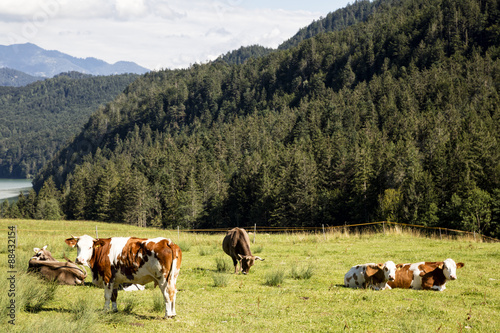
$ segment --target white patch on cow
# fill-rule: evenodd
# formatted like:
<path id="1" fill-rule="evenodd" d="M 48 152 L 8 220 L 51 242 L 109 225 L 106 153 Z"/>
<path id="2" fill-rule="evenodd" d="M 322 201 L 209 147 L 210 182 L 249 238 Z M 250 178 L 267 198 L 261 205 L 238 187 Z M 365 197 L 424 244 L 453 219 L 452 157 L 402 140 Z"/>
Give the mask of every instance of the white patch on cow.
<path id="1" fill-rule="evenodd" d="M 419 263 L 414 263 L 410 265 L 410 271 L 414 272 L 413 273 L 413 280 L 410 288 L 417 290 L 423 289 L 422 288 L 422 278 L 419 273 L 423 272 L 418 268 L 419 266 L 424 264 L 426 262 L 417 262 Z"/>
<path id="2" fill-rule="evenodd" d="M 93 248 L 94 240 L 91 236 L 86 235 L 82 235 L 84 236 L 79 237 L 77 243 L 77 255 L 76 262 L 77 264 L 81 264 L 85 266 L 90 267 L 88 263 L 92 256 L 93 252 Z"/>
<path id="3" fill-rule="evenodd" d="M 457 266 L 454 260 L 450 258 L 449 258 L 444 261 L 443 272 L 447 280 L 453 280 L 457 279 L 457 275 L 456 270 L 457 270 Z"/>
<path id="4" fill-rule="evenodd" d="M 116 266 L 117 262 L 118 256 L 122 254 L 123 250 L 127 243 L 130 238 L 131 237 L 112 237 L 111 240 L 110 244 L 110 248 L 108 256 L 111 264 Z"/>

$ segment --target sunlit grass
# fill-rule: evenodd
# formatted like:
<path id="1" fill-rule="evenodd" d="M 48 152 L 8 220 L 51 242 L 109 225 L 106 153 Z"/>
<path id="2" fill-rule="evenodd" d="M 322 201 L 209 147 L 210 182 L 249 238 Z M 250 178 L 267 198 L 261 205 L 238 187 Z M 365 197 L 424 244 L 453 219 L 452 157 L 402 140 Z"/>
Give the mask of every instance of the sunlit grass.
<path id="1" fill-rule="evenodd" d="M 256 242 L 251 244 L 252 252 L 266 259 L 255 263 L 248 275 L 234 274 L 231 258 L 223 252 L 221 246 L 224 234 L 193 234 L 168 230 L 146 229 L 125 225 L 88 222 L 13 220 L 0 220 L 0 242 L 7 244 L 7 225 L 18 224 L 17 272 L 17 301 L 16 328 L 6 326 L 6 306 L 10 300 L 6 292 L 0 293 L 1 325 L 22 332 L 76 331 L 133 332 L 144 330 L 155 332 L 170 330 L 195 332 L 272 331 L 428 332 L 432 331 L 447 332 L 494 332 L 499 328 L 500 291 L 500 244 L 476 242 L 471 238 L 448 239 L 435 234 L 429 237 L 419 232 L 386 227 L 386 233 L 333 231 L 325 234 L 295 233 L 273 234 L 257 233 Z M 144 291 L 118 292 L 118 313 L 103 312 L 104 290 L 92 286 L 90 273 L 85 286 L 56 286 L 52 297 L 42 301 L 35 312 L 22 306 L 29 295 L 28 288 L 39 290 L 50 290 L 49 285 L 25 272 L 33 247 L 47 246 L 57 260 L 63 260 L 63 254 L 74 260 L 77 252 L 65 244 L 64 239 L 73 235 L 88 234 L 95 237 L 96 224 L 100 237 L 121 236 L 154 237 L 162 236 L 184 245 L 182 265 L 177 285 L 177 318 L 164 321 L 165 305 L 159 288 L 149 283 Z M 371 291 L 343 288 L 343 276 L 351 266 L 360 263 L 394 261 L 398 263 L 426 260 L 442 260 L 450 257 L 467 265 L 458 272 L 458 279 L 448 283 L 445 292 L 402 290 Z M 7 272 L 6 262 L 7 251 L 0 254 L 0 279 L 5 280 Z M 268 276 L 279 281 L 267 285 Z"/>

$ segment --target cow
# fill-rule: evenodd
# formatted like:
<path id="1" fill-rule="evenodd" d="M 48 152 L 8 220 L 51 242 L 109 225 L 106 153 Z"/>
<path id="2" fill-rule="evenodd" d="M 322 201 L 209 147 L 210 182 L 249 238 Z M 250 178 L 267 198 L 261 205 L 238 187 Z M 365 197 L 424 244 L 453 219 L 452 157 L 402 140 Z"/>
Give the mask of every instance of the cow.
<path id="1" fill-rule="evenodd" d="M 77 254 L 76 263 L 84 265 L 91 268 L 93 283 L 98 286 L 104 288 L 104 294 L 105 300 L 104 309 L 109 310 L 111 300 L 112 311 L 117 311 L 117 300 L 119 284 L 132 283 L 145 284 L 151 282 L 158 284 L 165 301 L 165 318 L 171 318 L 176 316 L 175 305 L 177 289 L 176 282 L 179 274 L 182 257 L 181 249 L 169 239 L 161 237 L 149 239 L 130 237 L 115 237 L 103 239 L 95 239 L 87 235 L 77 237 L 72 236 L 64 241 L 70 246 L 77 248 Z"/>
<path id="2" fill-rule="evenodd" d="M 396 265 L 391 260 L 386 262 L 377 264 L 373 263 L 362 264 L 353 266 L 344 276 L 344 286 L 352 288 L 370 288 L 376 290 L 392 289 L 387 283 L 387 282 L 395 279 L 396 273 Z"/>
<path id="3" fill-rule="evenodd" d="M 54 259 L 51 254 L 47 249 L 47 245 L 42 248 L 34 248 L 35 255 L 29 260 L 28 272 L 32 272 L 40 274 L 44 278 L 50 281 L 55 281 L 59 284 L 64 285 L 82 285 L 87 275 L 86 271 L 82 269 L 73 263 L 68 261 L 66 262 L 60 262 Z"/>
<path id="4" fill-rule="evenodd" d="M 460 262 L 456 264 L 453 259 L 449 258 L 440 262 L 421 262 L 410 264 L 398 264 L 397 266 L 396 277 L 394 281 L 390 281 L 389 284 L 392 288 L 400 288 L 420 290 L 420 289 L 429 290 L 444 291 L 446 288 L 446 282 L 450 280 L 457 280 L 456 269 L 464 267 L 465 264 Z"/>
<path id="5" fill-rule="evenodd" d="M 239 273 L 238 272 L 237 267 L 240 261 L 240 269 L 243 274 L 247 274 L 249 270 L 254 264 L 256 259 L 262 261 L 266 260 L 257 256 L 253 256 L 250 249 L 250 242 L 249 237 L 247 233 L 244 229 L 238 228 L 234 228 L 228 231 L 223 241 L 223 248 L 224 252 L 232 258 L 235 269 L 235 274 Z"/>
<path id="6" fill-rule="evenodd" d="M 52 257 L 51 252 L 47 250 L 47 245 L 45 245 L 42 249 L 38 248 L 33 248 L 33 250 L 35 253 L 35 254 L 31 259 L 39 260 L 44 261 L 58 261 Z"/>

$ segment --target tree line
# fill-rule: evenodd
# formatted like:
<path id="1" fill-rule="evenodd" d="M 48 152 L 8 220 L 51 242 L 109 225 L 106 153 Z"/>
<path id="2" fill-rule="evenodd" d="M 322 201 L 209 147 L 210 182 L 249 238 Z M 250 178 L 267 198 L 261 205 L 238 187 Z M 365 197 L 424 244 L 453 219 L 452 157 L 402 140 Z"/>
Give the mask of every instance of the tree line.
<path id="1" fill-rule="evenodd" d="M 185 70 L 168 70 L 150 73 L 133 82 L 116 100 L 93 114 L 81 133 L 49 163 L 33 182 L 37 193 L 54 193 L 37 203 L 52 201 L 60 216 L 71 219 L 89 219 L 149 226 L 194 228 L 242 226 L 256 223 L 263 226 L 315 226 L 386 220 L 475 231 L 495 237 L 500 236 L 500 116 L 499 5 L 497 1 L 443 0 L 381 1 L 378 9 L 364 21 L 341 30 L 317 35 L 287 50 L 280 50 L 260 58 L 253 58 L 240 65 L 230 65 L 220 61 L 202 65 L 196 64 Z M 20 217 L 30 213 L 18 208 Z"/>

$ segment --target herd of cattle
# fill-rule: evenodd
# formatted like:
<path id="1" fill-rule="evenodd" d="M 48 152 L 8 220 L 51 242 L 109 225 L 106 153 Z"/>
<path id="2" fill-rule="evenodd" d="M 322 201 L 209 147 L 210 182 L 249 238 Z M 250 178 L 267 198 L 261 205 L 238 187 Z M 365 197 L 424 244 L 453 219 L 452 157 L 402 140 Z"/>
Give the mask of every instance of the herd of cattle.
<path id="1" fill-rule="evenodd" d="M 42 249 L 34 247 L 35 255 L 30 259 L 28 271 L 40 273 L 44 278 L 66 285 L 82 285 L 87 275 L 86 270 L 77 265 L 83 265 L 89 267 L 92 273 L 92 283 L 104 289 L 105 303 L 104 308 L 109 310 L 110 302 L 113 310 L 118 310 L 116 301 L 119 287 L 134 284 L 138 286 L 151 282 L 159 286 L 165 301 L 165 318 L 175 317 L 176 283 L 179 274 L 182 257 L 181 249 L 169 239 L 163 238 L 146 239 L 130 237 L 114 237 L 106 239 L 95 239 L 87 235 L 77 237 L 73 236 L 64 241 L 71 247 L 77 247 L 77 257 L 74 263 L 66 257 L 66 263 L 55 260 L 45 245 Z M 395 264 L 391 261 L 377 264 L 373 263 L 355 265 L 344 275 L 344 286 L 352 288 L 367 288 L 378 290 L 397 288 L 432 290 L 443 291 L 447 281 L 457 279 L 456 270 L 464 266 L 464 263 L 456 263 L 451 259 L 447 259 L 442 262 L 422 262 L 410 264 Z M 253 256 L 250 250 L 250 241 L 245 229 L 235 228 L 228 232 L 223 241 L 223 251 L 232 258 L 236 274 L 238 262 L 242 273 L 247 274 L 256 260 L 265 260 L 257 256 Z"/>

